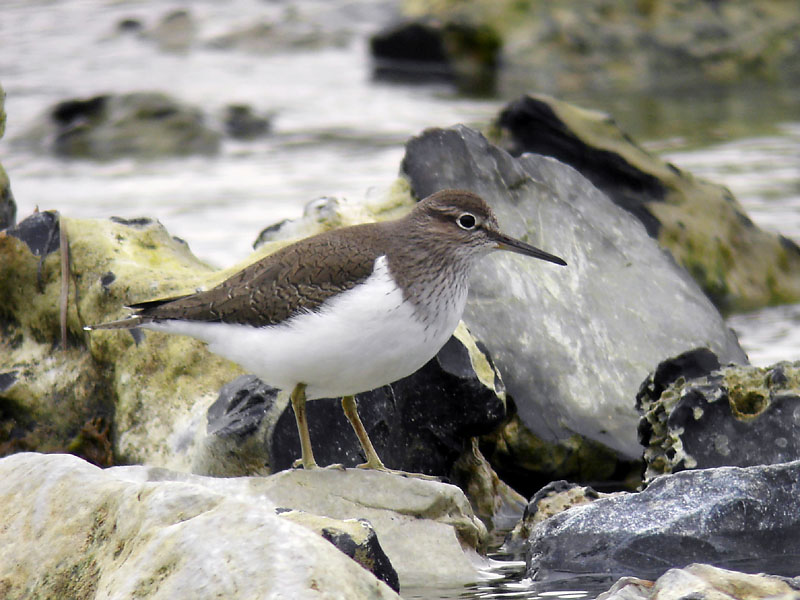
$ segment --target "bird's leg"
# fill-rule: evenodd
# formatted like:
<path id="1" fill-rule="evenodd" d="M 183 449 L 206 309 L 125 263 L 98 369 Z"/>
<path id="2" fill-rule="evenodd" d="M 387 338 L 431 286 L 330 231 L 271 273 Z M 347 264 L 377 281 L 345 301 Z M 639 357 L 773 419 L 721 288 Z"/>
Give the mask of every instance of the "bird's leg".
<path id="1" fill-rule="evenodd" d="M 344 412 L 351 424 L 361 444 L 368 462 L 357 466 L 358 468 L 367 469 L 372 469 L 418 479 L 439 481 L 438 477 L 427 475 L 407 472 L 386 468 L 378 456 L 364 427 L 358 414 L 357 407 L 354 396 L 344 396 L 342 399 L 342 405 Z"/>
<path id="2" fill-rule="evenodd" d="M 313 454 L 308 427 L 306 415 L 306 407 L 305 384 L 300 383 L 295 386 L 290 397 L 295 417 L 301 444 L 301 459 L 295 462 L 294 466 L 302 465 L 304 469 L 313 469 L 318 467 Z"/>
<path id="3" fill-rule="evenodd" d="M 342 401 L 343 411 L 350 422 L 361 444 L 368 462 L 357 466 L 361 468 L 375 469 L 384 471 L 388 470 L 384 465 L 378 456 L 364 427 L 358 414 L 357 407 L 354 396 L 343 396 Z"/>

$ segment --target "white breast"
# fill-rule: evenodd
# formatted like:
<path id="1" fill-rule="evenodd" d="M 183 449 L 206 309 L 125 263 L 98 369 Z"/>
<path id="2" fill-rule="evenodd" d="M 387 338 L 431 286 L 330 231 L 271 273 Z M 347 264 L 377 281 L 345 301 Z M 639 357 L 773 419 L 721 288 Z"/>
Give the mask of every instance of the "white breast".
<path id="1" fill-rule="evenodd" d="M 446 311 L 438 311 L 435 318 L 424 323 L 411 304 L 403 301 L 403 296 L 390 274 L 385 255 L 376 259 L 373 272 L 365 282 L 325 302 L 318 311 L 298 315 L 279 325 L 256 328 L 242 325 L 185 321 L 166 321 L 144 325 L 148 329 L 192 336 L 207 342 L 210 350 L 239 364 L 271 385 L 283 389 L 291 389 L 298 383 L 306 383 L 308 399 L 349 395 L 371 390 L 412 374 L 435 355 L 455 329 L 463 311 L 466 299 L 466 288 L 459 290 Z"/>

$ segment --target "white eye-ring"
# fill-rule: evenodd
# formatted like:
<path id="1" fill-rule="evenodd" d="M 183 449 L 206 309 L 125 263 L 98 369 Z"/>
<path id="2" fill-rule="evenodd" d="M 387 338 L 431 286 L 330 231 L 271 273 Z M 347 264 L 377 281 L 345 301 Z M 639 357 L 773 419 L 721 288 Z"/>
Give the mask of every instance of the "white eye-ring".
<path id="1" fill-rule="evenodd" d="M 459 227 L 463 229 L 468 230 L 474 229 L 477 222 L 475 216 L 469 213 L 463 213 L 458 217 L 456 221 Z"/>

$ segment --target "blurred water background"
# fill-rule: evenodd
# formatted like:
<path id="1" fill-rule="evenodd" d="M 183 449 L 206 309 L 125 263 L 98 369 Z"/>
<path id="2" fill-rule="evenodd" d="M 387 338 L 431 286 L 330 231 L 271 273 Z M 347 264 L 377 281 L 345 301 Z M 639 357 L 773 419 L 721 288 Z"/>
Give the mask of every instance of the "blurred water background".
<path id="1" fill-rule="evenodd" d="M 373 81 L 367 37 L 399 17 L 399 2 L 387 0 L 304 0 L 297 2 L 247 0 L 176 2 L 157 0 L 5 0 L 0 7 L 0 80 L 6 92 L 7 130 L 0 144 L 0 160 L 8 173 L 21 220 L 35 209 L 56 209 L 71 217 L 148 216 L 159 219 L 171 233 L 186 240 L 196 255 L 218 267 L 246 258 L 260 229 L 277 221 L 299 216 L 307 202 L 326 195 L 357 201 L 382 195 L 396 178 L 407 139 L 428 127 L 459 123 L 484 128 L 506 102 L 532 89 L 520 73 L 493 97 L 463 97 L 446 84 L 400 85 Z M 607 112 L 639 143 L 692 173 L 729 187 L 757 224 L 800 242 L 800 91 L 763 84 L 743 89 L 684 89 L 670 93 L 634 94 L 571 92 L 560 98 Z M 130 159 L 109 161 L 64 160 L 14 144 L 55 102 L 100 94 L 158 90 L 201 108 L 211 120 L 220 119 L 226 104 L 248 104 L 259 113 L 271 115 L 272 133 L 247 143 L 225 137 L 219 155 L 145 161 Z M 728 318 L 753 362 L 760 365 L 800 358 L 800 305 L 774 307 Z M 188 9 L 194 27 L 186 49 L 166 49 L 155 40 L 119 26 L 128 18 L 150 30 L 175 9 Z M 221 48 L 213 40 L 261 21 L 274 23 L 277 32 L 290 32 L 259 49 Z M 538 597 L 512 583 L 452 592 L 451 597 Z M 591 597 L 585 589 L 561 597 Z"/>

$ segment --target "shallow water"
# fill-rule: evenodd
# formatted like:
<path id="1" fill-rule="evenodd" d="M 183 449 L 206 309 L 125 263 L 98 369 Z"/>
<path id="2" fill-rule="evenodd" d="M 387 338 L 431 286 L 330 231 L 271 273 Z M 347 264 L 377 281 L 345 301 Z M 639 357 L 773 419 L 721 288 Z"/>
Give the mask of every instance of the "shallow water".
<path id="1" fill-rule="evenodd" d="M 0 141 L 0 159 L 9 173 L 21 220 L 36 208 L 59 210 L 70 217 L 153 216 L 174 234 L 186 240 L 198 256 L 216 265 L 228 265 L 247 256 L 260 229 L 281 219 L 299 216 L 305 204 L 322 196 L 339 196 L 354 201 L 381 196 L 396 177 L 406 140 L 428 127 L 463 123 L 481 128 L 520 90 L 506 89 L 501 98 L 465 99 L 446 86 L 404 86 L 372 82 L 365 37 L 393 19 L 397 2 L 386 0 L 263 2 L 256 0 L 200 1 L 189 4 L 196 23 L 195 41 L 186 53 L 165 53 L 156 43 L 132 33 L 119 33 L 116 26 L 123 18 L 138 18 L 148 30 L 180 3 L 151 0 L 11 0 L 0 7 L 0 79 L 6 91 L 8 120 L 5 140 Z M 564 99 L 613 113 L 617 122 L 650 149 L 685 169 L 729 187 L 758 224 L 800 242 L 800 116 L 794 94 L 758 88 L 745 93 L 720 91 L 672 98 L 582 96 Z M 228 103 L 249 103 L 257 112 L 273 114 L 273 133 L 255 142 L 225 141 L 219 156 L 150 161 L 64 161 L 17 147 L 12 142 L 57 101 L 102 93 L 159 90 L 200 107 L 215 120 Z M 766 309 L 728 319 L 753 362 L 762 365 L 800 357 L 800 305 Z M 206 43 L 215 36 L 260 21 L 295 23 L 344 38 L 344 43 L 303 49 L 279 47 L 263 53 L 208 48 Z M 471 588 L 451 590 L 404 590 L 405 598 L 592 598 L 596 590 L 535 591 L 521 581 L 522 564 L 504 560 L 497 568 L 498 579 Z"/>

